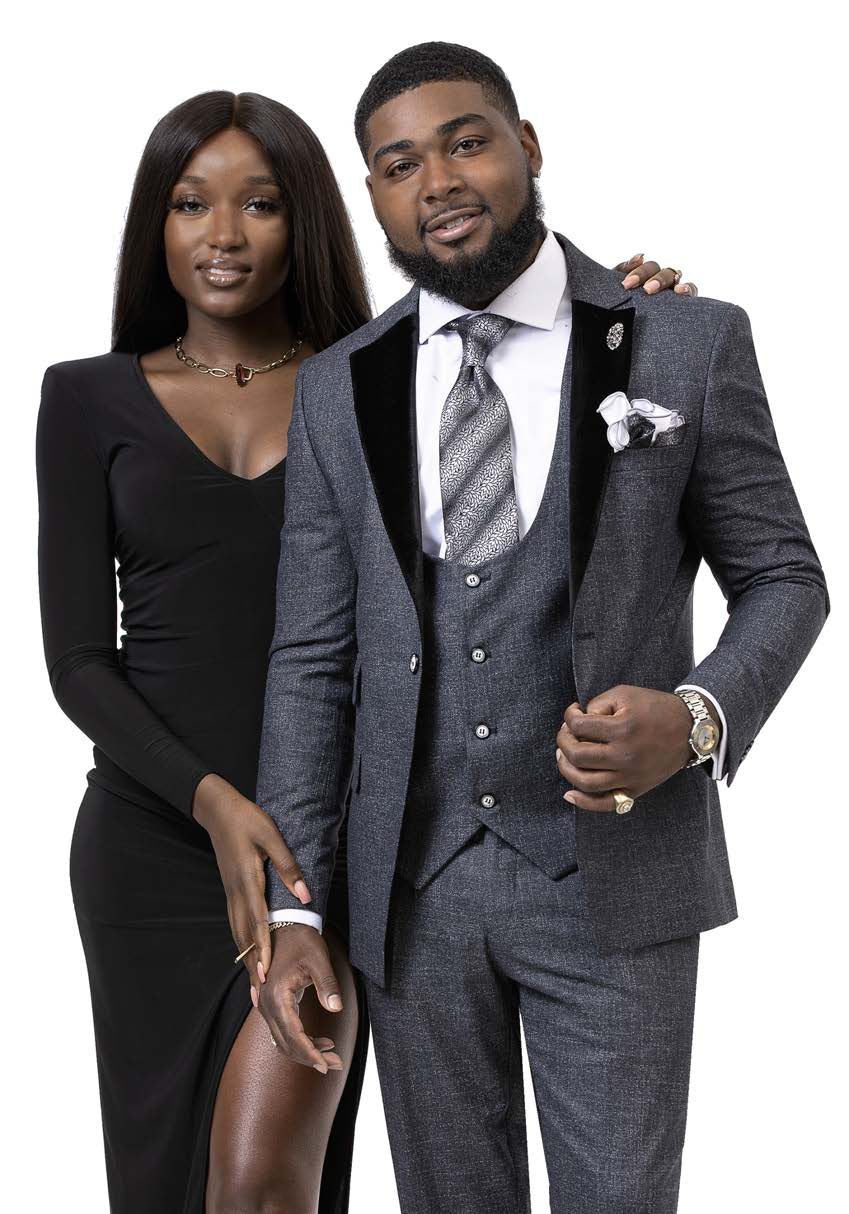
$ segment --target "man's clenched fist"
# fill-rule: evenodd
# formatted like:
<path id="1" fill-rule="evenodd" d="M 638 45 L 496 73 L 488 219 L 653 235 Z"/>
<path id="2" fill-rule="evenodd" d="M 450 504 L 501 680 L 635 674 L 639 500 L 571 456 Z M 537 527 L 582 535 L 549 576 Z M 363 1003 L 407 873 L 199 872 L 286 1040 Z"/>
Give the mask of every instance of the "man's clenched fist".
<path id="1" fill-rule="evenodd" d="M 688 741 L 693 719 L 679 695 L 635 686 L 619 685 L 590 700 L 584 713 L 576 701 L 564 711 L 564 722 L 557 734 L 557 762 L 560 773 L 573 786 L 564 798 L 581 809 L 608 812 L 615 808 L 612 790 L 622 791 L 634 799 L 661 783 L 683 767 L 694 755 Z M 706 704 L 718 726 L 722 728 L 711 704 L 706 698 Z"/>

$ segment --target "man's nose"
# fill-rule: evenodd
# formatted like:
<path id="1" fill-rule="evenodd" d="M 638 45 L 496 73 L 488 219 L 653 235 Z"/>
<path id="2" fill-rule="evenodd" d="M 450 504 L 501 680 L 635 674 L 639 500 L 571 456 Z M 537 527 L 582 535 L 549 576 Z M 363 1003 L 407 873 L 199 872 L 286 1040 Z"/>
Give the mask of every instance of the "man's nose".
<path id="1" fill-rule="evenodd" d="M 420 185 L 422 201 L 431 204 L 462 194 L 466 188 L 465 182 L 456 161 L 446 157 L 431 157 L 423 163 Z"/>

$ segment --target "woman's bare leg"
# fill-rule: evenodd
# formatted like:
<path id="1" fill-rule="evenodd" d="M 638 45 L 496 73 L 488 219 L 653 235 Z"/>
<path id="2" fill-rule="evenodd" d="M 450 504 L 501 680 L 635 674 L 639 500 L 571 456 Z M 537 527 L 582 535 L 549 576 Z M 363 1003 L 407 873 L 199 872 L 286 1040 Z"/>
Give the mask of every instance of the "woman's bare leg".
<path id="1" fill-rule="evenodd" d="M 335 1014 L 322 1008 L 311 986 L 304 995 L 299 1010 L 307 1034 L 332 1038 L 345 1069 L 324 1074 L 288 1060 L 273 1043 L 267 1024 L 259 1011 L 252 1008 L 230 1051 L 218 1088 L 210 1136 L 210 1160 L 206 1194 L 206 1214 L 267 1214 L 278 1210 L 287 1214 L 317 1214 L 323 1162 L 332 1124 L 348 1074 L 357 1033 L 359 1013 L 355 983 L 343 941 L 329 926 L 324 932 L 342 994 L 345 1010 Z"/>

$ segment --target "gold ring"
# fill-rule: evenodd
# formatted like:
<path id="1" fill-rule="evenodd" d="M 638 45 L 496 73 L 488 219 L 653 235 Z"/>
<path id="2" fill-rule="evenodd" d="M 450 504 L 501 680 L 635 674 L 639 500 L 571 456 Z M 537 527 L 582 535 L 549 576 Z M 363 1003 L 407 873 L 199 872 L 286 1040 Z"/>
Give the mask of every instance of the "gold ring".
<path id="1" fill-rule="evenodd" d="M 682 271 L 673 269 L 672 267 L 668 267 L 673 270 L 673 285 L 677 286 L 680 282 L 682 277 Z"/>
<path id="2" fill-rule="evenodd" d="M 613 796 L 615 803 L 615 809 L 618 814 L 623 814 L 629 812 L 632 808 L 634 804 L 634 799 L 621 791 L 613 791 Z"/>

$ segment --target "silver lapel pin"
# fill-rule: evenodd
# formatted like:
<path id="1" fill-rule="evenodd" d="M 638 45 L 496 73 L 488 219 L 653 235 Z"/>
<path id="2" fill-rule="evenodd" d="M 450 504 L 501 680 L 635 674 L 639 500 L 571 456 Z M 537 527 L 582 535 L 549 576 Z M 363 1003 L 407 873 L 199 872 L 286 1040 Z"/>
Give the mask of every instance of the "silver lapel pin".
<path id="1" fill-rule="evenodd" d="M 615 350 L 621 344 L 624 334 L 624 326 L 621 322 L 617 322 L 610 327 L 606 336 L 606 344 L 611 351 Z"/>

